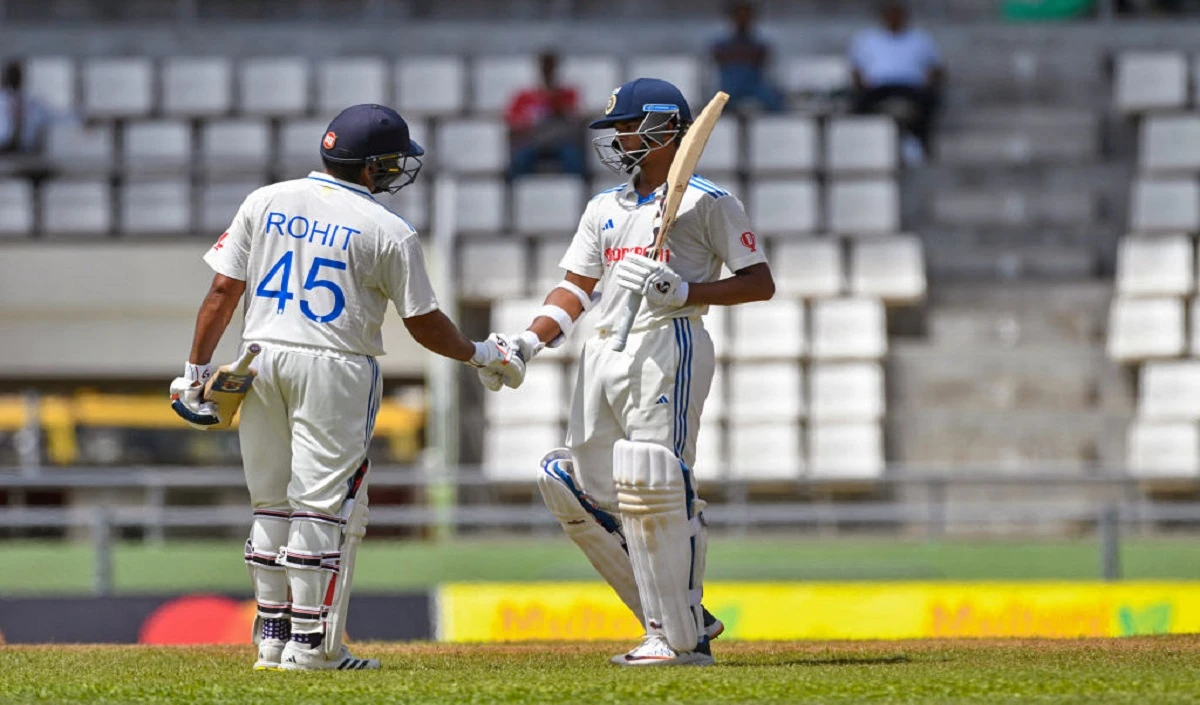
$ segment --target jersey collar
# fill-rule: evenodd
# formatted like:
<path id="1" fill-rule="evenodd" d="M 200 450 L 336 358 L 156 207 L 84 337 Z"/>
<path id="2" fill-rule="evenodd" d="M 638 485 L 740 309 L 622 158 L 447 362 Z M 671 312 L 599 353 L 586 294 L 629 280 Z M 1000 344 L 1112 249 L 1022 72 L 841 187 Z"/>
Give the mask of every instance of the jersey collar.
<path id="1" fill-rule="evenodd" d="M 315 170 L 310 172 L 307 178 L 315 181 L 319 181 L 331 186 L 339 187 L 356 193 L 374 201 L 373 195 L 364 187 L 358 184 L 341 180 L 329 174 Z"/>
<path id="2" fill-rule="evenodd" d="M 640 195 L 634 185 L 634 182 L 640 170 L 635 170 L 619 192 L 618 196 L 629 205 L 641 206 L 652 202 L 665 191 L 665 183 L 645 197 Z"/>

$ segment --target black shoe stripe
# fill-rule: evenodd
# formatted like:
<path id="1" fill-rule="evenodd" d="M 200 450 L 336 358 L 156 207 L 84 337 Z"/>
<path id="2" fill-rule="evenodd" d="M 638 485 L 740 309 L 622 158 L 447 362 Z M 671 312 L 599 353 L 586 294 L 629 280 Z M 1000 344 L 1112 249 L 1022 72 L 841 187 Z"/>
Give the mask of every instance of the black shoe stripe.
<path id="1" fill-rule="evenodd" d="M 344 661 L 338 664 L 337 670 L 343 670 L 347 667 L 348 663 Z"/>

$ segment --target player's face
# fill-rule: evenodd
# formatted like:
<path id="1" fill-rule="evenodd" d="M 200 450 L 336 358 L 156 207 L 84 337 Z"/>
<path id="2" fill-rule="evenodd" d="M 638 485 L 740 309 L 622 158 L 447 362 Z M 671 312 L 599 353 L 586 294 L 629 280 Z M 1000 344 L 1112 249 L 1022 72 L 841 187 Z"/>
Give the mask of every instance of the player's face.
<path id="1" fill-rule="evenodd" d="M 649 112 L 642 119 L 625 120 L 614 123 L 614 134 L 598 136 L 593 142 L 603 164 L 620 173 L 631 173 L 634 168 L 645 163 L 654 164 L 664 159 L 669 163 L 675 151 L 673 145 L 678 134 L 678 114 L 673 112 Z"/>

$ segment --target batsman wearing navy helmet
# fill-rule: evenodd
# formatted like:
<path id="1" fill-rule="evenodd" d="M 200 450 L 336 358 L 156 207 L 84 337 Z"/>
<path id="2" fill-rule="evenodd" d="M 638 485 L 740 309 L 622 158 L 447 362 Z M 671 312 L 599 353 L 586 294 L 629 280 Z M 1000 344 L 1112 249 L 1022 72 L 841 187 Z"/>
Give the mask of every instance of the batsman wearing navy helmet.
<path id="1" fill-rule="evenodd" d="M 254 518 L 245 552 L 258 604 L 253 638 L 258 646 L 257 669 L 348 670 L 380 668 L 378 660 L 354 658 L 342 644 L 356 549 L 367 523 L 368 448 L 381 399 L 382 382 L 376 357 L 384 354 L 380 328 L 390 301 L 415 340 L 430 351 L 491 371 L 494 384 L 520 385 L 525 364 L 501 338 L 470 342 L 438 307 L 414 228 L 372 196 L 401 189 L 417 178 L 424 150 L 410 136 L 406 122 L 392 108 L 368 104 L 351 106 L 335 117 L 317 142 L 325 170 L 255 190 L 244 201 L 229 228 L 203 258 L 216 274 L 198 315 L 191 354 L 183 375 L 170 385 L 181 416 L 201 429 L 220 411 L 201 398 L 202 383 L 212 374 L 210 358 L 244 292 L 243 346 L 258 344 L 264 351 L 255 359 L 258 374 L 241 407 L 240 444 Z"/>
<path id="2" fill-rule="evenodd" d="M 703 506 L 693 473 L 700 416 L 713 377 L 715 351 L 702 319 L 710 305 L 732 305 L 768 299 L 775 293 L 772 276 L 741 203 L 724 188 L 700 176 L 691 177 L 665 247 L 654 260 L 645 256 L 655 242 L 655 216 L 661 216 L 668 170 L 693 116 L 680 90 L 666 81 L 641 77 L 614 90 L 604 115 L 589 126 L 607 132 L 593 141 L 602 162 L 628 180 L 591 198 L 560 266 L 567 271 L 527 330 L 508 337 L 527 362 L 544 346 L 559 346 L 585 311 L 593 311 L 575 385 L 565 447 L 546 454 L 538 478 L 544 500 L 570 537 L 643 624 L 646 634 L 639 646 L 611 660 L 620 666 L 713 664 L 709 642 L 724 627 L 701 606 L 706 546 Z M 645 296 L 625 348 L 617 352 L 609 343 L 633 295 Z M 481 370 L 484 380 L 496 377 L 495 371 Z M 722 280 L 722 265 L 735 274 Z"/>

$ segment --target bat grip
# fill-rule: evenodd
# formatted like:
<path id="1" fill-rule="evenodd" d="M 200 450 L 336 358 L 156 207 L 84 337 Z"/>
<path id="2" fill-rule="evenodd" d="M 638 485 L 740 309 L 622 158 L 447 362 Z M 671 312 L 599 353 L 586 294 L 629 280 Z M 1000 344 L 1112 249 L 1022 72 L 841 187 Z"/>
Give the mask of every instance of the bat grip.
<path id="1" fill-rule="evenodd" d="M 643 297 L 639 294 L 631 294 L 627 301 L 627 305 L 611 344 L 611 349 L 615 351 L 620 352 L 624 350 L 626 346 L 630 332 L 641 305 Z"/>

